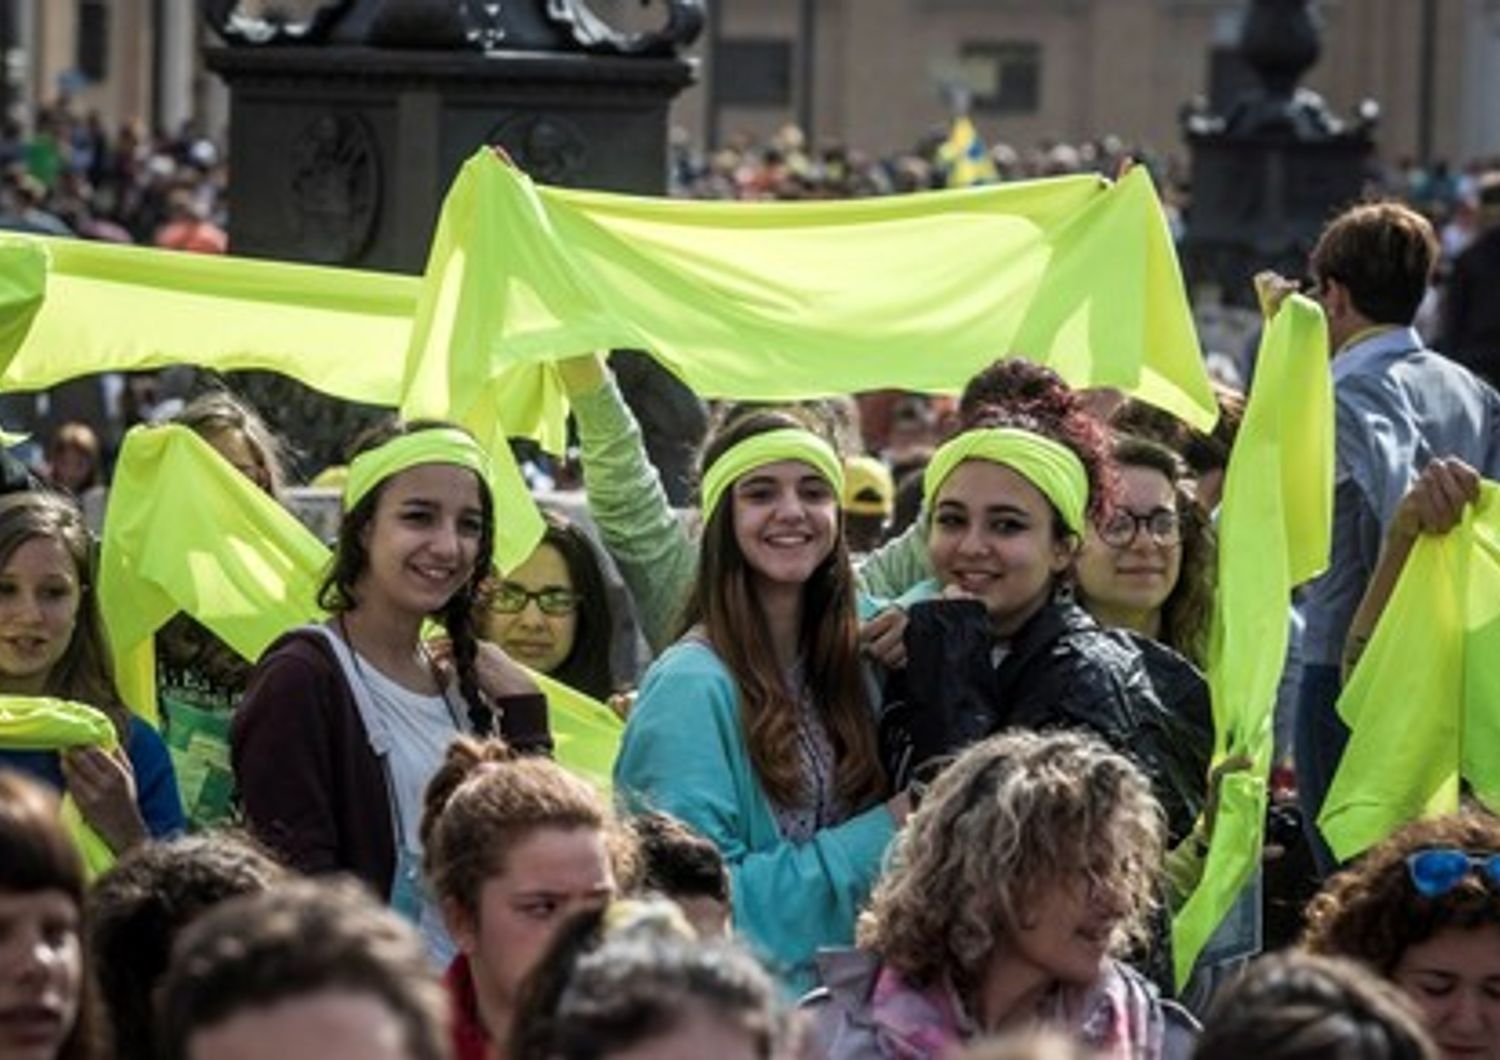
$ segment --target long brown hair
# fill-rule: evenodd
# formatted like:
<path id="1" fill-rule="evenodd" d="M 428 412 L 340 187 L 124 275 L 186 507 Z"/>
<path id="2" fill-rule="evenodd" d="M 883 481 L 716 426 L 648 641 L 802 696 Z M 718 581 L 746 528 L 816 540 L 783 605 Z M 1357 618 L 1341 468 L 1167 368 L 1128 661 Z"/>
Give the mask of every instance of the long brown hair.
<path id="1" fill-rule="evenodd" d="M 76 504 L 64 494 L 39 489 L 0 497 L 0 570 L 9 563 L 15 551 L 32 538 L 47 538 L 59 542 L 72 560 L 79 589 L 79 603 L 73 631 L 67 648 L 47 676 L 43 694 L 87 704 L 105 713 L 114 724 L 123 744 L 128 734 L 129 715 L 117 691 L 97 601 L 97 578 L 94 544 Z"/>
<path id="2" fill-rule="evenodd" d="M 727 492 L 715 511 L 706 513 L 697 579 L 685 610 L 682 630 L 702 625 L 710 644 L 733 676 L 739 692 L 742 724 L 751 762 L 766 793 L 780 805 L 794 804 L 804 793 L 797 751 L 797 718 L 800 707 L 774 656 L 768 623 L 750 569 L 736 541 L 731 494 Z M 799 645 L 804 662 L 805 680 L 836 751 L 836 791 L 853 806 L 862 806 L 880 795 L 886 783 L 860 669 L 853 571 L 840 523 L 833 549 L 804 585 Z M 707 444 L 702 465 L 706 468 L 733 445 L 759 434 L 786 428 L 810 429 L 808 424 L 786 411 L 766 410 L 740 417 Z"/>

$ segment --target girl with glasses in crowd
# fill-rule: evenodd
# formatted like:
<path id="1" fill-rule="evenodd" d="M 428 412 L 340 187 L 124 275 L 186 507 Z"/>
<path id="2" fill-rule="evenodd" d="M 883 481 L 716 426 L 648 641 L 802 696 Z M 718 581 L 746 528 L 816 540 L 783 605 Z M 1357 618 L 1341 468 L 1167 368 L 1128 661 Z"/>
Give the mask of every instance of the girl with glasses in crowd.
<path id="1" fill-rule="evenodd" d="M 939 448 L 924 475 L 928 554 L 938 582 L 924 589 L 929 599 L 911 605 L 904 635 L 908 667 L 894 678 L 882 727 L 885 758 L 900 782 L 913 770 L 1006 726 L 1087 728 L 1139 762 L 1153 781 L 1175 843 L 1188 835 L 1203 805 L 1208 771 L 1205 739 L 1184 740 L 1182 718 L 1156 683 L 1145 647 L 1127 631 L 1105 629 L 1071 597 L 1078 551 L 1089 521 L 1100 522 L 1111 508 L 1115 487 L 1105 428 L 1055 374 L 1033 372 L 1029 387 L 1004 406 L 977 404 L 967 410 L 966 429 Z"/>
<path id="2" fill-rule="evenodd" d="M 603 702 L 616 691 L 611 664 L 613 622 L 604 580 L 593 545 L 579 527 L 555 513 L 544 511 L 545 528 L 542 540 L 524 564 L 500 577 L 486 597 L 487 607 L 482 624 L 483 636 L 500 646 L 511 658 Z"/>
<path id="3" fill-rule="evenodd" d="M 252 830 L 294 867 L 307 873 L 346 871 L 362 879 L 400 911 L 425 925 L 434 954 L 445 951 L 437 911 L 421 888 L 419 826 L 425 789 L 455 737 L 499 730 L 517 749 L 549 749 L 545 702 L 533 683 L 497 646 L 476 639 L 473 625 L 480 584 L 491 569 L 495 521 L 488 456 L 467 431 L 439 423 L 412 423 L 371 436 L 350 466 L 340 531 L 319 601 L 332 615 L 326 623 L 304 627 L 281 637 L 257 663 L 231 729 L 232 763 L 245 816 Z M 429 620 L 443 623 L 448 640 L 427 643 L 422 629 Z"/>
<path id="4" fill-rule="evenodd" d="M 1208 631 L 1212 615 L 1216 552 L 1210 522 L 1187 488 L 1190 475 L 1179 457 L 1166 447 L 1148 440 L 1125 437 L 1114 442 L 1112 454 L 1118 480 L 1117 496 L 1100 518 L 1087 520 L 1077 562 L 1077 599 L 1102 625 L 1126 629 L 1169 646 L 1200 669 L 1206 663 Z"/>
<path id="5" fill-rule="evenodd" d="M 1365 854 L 1356 864 L 1334 877 L 1308 907 L 1304 945 L 1314 953 L 1352 958 L 1394 983 L 1420 1008 L 1426 1025 L 1444 1055 L 1452 1059 L 1493 1060 L 1500 1057 L 1500 821 L 1479 810 L 1411 823 Z"/>
<path id="6" fill-rule="evenodd" d="M 730 867 L 735 927 L 784 979 L 798 989 L 810 984 L 812 955 L 821 946 L 850 941 L 856 914 L 877 874 L 882 854 L 910 805 L 904 794 L 886 802 L 887 782 L 878 753 L 872 704 L 861 675 L 852 568 L 840 524 L 841 461 L 832 445 L 789 412 L 768 410 L 743 415 L 709 442 L 704 454 L 701 495 L 704 523 L 698 573 L 679 639 L 648 671 L 626 729 L 615 771 L 616 786 L 642 807 L 669 812 L 716 844 Z"/>
<path id="7" fill-rule="evenodd" d="M 808 1054 L 829 1060 L 940 1060 L 977 1037 L 1044 1026 L 1065 1032 L 1107 1060 L 1159 1060 L 1189 1055 L 1194 1023 L 1181 1011 L 1159 1000 L 1153 987 L 1115 956 L 1145 934 L 1162 855 L 1163 821 L 1149 782 L 1135 765 L 1088 734 L 1011 731 L 973 745 L 939 775 L 897 841 L 892 862 L 859 925 L 859 949 L 824 953 L 817 962 L 823 986 L 803 1002 L 813 1017 L 815 1046 Z"/>

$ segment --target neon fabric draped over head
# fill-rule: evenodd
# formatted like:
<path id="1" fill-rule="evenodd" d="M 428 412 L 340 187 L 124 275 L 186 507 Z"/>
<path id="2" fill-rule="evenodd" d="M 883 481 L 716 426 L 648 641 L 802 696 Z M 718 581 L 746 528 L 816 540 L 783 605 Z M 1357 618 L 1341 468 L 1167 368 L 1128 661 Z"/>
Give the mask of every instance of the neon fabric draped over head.
<path id="1" fill-rule="evenodd" d="M 186 612 L 246 659 L 257 659 L 281 633 L 324 617 L 315 595 L 331 553 L 311 532 L 186 427 L 171 425 L 133 429 L 122 446 L 104 527 L 98 599 L 112 649 L 117 685 L 128 706 L 148 720 L 156 721 L 154 634 L 177 612 Z M 607 788 L 623 725 L 608 707 L 540 675 L 533 675 L 547 696 L 559 763 Z"/>
<path id="2" fill-rule="evenodd" d="M 92 706 L 49 697 L 0 696 L 0 749 L 20 751 L 44 751 L 59 752 L 75 748 L 95 747 L 107 751 L 118 749 L 117 732 L 107 716 Z M 115 861 L 114 854 L 103 840 L 82 817 L 71 795 L 64 792 L 60 817 L 82 856 L 88 876 L 92 879 L 109 868 Z"/>
<path id="3" fill-rule="evenodd" d="M 1415 544 L 1371 639 L 1343 691 L 1337 707 L 1352 733 L 1320 814 L 1319 825 L 1338 858 L 1352 858 L 1413 819 L 1458 811 L 1462 779 L 1489 810 L 1500 814 L 1500 634 L 1500 486 L 1486 480 L 1476 503 L 1466 508 L 1461 524 L 1445 535 L 1422 535 Z"/>
<path id="4" fill-rule="evenodd" d="M 782 461 L 799 461 L 810 466 L 831 485 L 836 495 L 842 493 L 844 481 L 844 468 L 833 448 L 811 431 L 799 428 L 782 428 L 754 435 L 732 446 L 720 455 L 703 474 L 701 511 L 706 522 L 715 512 L 723 495 L 734 482 L 752 470 Z"/>
<path id="5" fill-rule="evenodd" d="M 1210 635 L 1208 674 L 1216 733 L 1216 757 L 1246 755 L 1254 765 L 1248 772 L 1228 774 L 1222 783 L 1218 816 L 1200 883 L 1175 916 L 1173 944 L 1177 983 L 1183 985 L 1201 951 L 1261 862 L 1268 780 L 1273 748 L 1272 718 L 1289 635 L 1291 590 L 1327 566 L 1331 537 L 1334 471 L 1334 410 L 1326 327 L 1320 307 L 1298 294 L 1286 299 L 1263 332 L 1255 381 L 1227 470 L 1219 519 L 1218 577 Z"/>
<path id="6" fill-rule="evenodd" d="M 1035 432 L 1014 427 L 969 429 L 949 440 L 935 452 L 923 475 L 924 504 L 930 512 L 941 486 L 961 463 L 975 458 L 1009 467 L 1032 483 L 1052 503 L 1070 533 L 1081 534 L 1089 499 L 1089 483 L 1083 463 L 1074 451 L 1062 443 Z"/>
<path id="7" fill-rule="evenodd" d="M 430 428 L 397 436 L 374 448 L 360 454 L 350 464 L 343 494 L 343 507 L 346 512 L 352 510 L 375 486 L 401 471 L 424 464 L 449 464 L 469 469 L 477 474 L 486 490 L 490 490 L 494 471 L 489 457 L 472 436 L 455 428 Z"/>

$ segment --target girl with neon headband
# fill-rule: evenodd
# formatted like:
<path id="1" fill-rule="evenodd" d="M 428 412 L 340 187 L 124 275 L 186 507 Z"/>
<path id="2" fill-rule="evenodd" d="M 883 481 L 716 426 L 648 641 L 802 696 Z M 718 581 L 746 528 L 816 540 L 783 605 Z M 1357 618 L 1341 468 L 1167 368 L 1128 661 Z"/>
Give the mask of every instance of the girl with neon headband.
<path id="1" fill-rule="evenodd" d="M 1006 410 L 983 405 L 971 412 L 967 429 L 938 449 L 924 474 L 924 505 L 929 514 L 927 551 L 945 599 L 911 606 L 905 636 L 909 666 L 890 695 L 899 704 L 888 710 L 882 725 L 887 764 L 901 781 L 912 767 L 936 760 L 1002 727 L 1078 727 L 1093 731 L 1144 766 L 1166 811 L 1174 844 L 1188 835 L 1203 804 L 1208 769 L 1198 742 L 1183 740 L 1179 723 L 1156 690 L 1144 651 L 1129 632 L 1104 629 L 1071 599 L 1074 565 L 1086 521 L 1099 517 L 1114 486 L 1103 425 L 1075 405 L 1065 405 L 1062 415 L 1031 414 L 1020 401 Z"/>
<path id="2" fill-rule="evenodd" d="M 707 445 L 701 493 L 704 526 L 698 576 L 683 623 L 684 635 L 649 671 L 626 729 L 615 773 L 616 785 L 637 803 L 674 814 L 718 845 L 730 867 L 735 925 L 793 987 L 809 986 L 815 949 L 851 940 L 855 915 L 873 883 L 885 847 L 910 808 L 905 794 L 882 803 L 888 785 L 878 756 L 871 706 L 861 678 L 852 569 L 840 531 L 838 504 L 843 467 L 833 448 L 786 411 L 764 411 L 743 416 Z"/>
<path id="3" fill-rule="evenodd" d="M 530 752 L 550 748 L 544 700 L 531 681 L 497 646 L 476 640 L 472 622 L 480 582 L 491 567 L 495 524 L 488 456 L 467 432 L 440 423 L 400 426 L 364 448 L 350 465 L 340 532 L 319 599 L 332 618 L 282 636 L 258 662 L 231 728 L 232 765 L 243 808 L 251 829 L 295 867 L 306 872 L 348 871 L 366 882 L 398 909 L 429 927 L 435 955 L 445 951 L 436 911 L 421 888 L 419 827 L 424 789 L 458 735 L 501 731 L 513 747 Z M 423 625 L 431 619 L 446 627 L 447 641 L 423 642 Z"/>

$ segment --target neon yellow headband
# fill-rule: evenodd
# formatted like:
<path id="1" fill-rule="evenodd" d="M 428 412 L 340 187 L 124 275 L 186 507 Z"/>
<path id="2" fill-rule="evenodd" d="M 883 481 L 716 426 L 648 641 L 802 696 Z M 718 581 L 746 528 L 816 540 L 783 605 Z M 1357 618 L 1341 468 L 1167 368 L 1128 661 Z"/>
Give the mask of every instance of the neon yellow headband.
<path id="1" fill-rule="evenodd" d="M 1070 448 L 1052 439 L 1033 432 L 1014 428 L 983 428 L 963 432 L 940 447 L 930 461 L 924 474 L 924 499 L 930 510 L 939 489 L 961 462 L 971 459 L 980 459 L 1010 467 L 1037 487 L 1059 512 L 1066 527 L 1073 533 L 1081 533 L 1089 494 L 1088 478 L 1081 460 Z"/>
<path id="2" fill-rule="evenodd" d="M 723 453 L 705 471 L 702 482 L 702 514 L 705 521 L 711 517 L 724 493 L 733 482 L 754 469 L 785 460 L 801 461 L 813 467 L 833 488 L 836 494 L 842 494 L 844 476 L 842 464 L 832 447 L 812 432 L 801 428 L 783 428 L 755 435 L 736 444 Z"/>
<path id="3" fill-rule="evenodd" d="M 450 464 L 466 468 L 478 474 L 486 490 L 491 489 L 492 471 L 489 456 L 470 435 L 460 430 L 452 428 L 432 428 L 398 436 L 372 450 L 360 454 L 350 463 L 343 499 L 343 507 L 346 512 L 353 509 L 374 487 L 393 475 L 415 466 L 427 464 Z"/>

